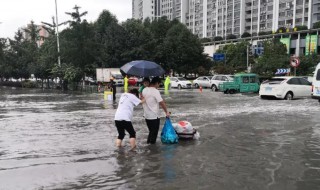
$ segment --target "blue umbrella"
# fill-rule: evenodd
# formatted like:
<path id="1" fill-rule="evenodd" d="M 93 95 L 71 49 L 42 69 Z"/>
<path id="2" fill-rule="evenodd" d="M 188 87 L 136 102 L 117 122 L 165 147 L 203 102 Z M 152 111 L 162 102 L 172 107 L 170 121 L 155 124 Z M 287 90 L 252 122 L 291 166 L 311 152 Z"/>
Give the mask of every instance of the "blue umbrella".
<path id="1" fill-rule="evenodd" d="M 138 76 L 142 77 L 159 76 L 163 75 L 165 72 L 163 68 L 159 65 L 154 62 L 142 60 L 138 60 L 136 61 L 132 61 L 126 64 L 120 68 L 121 71 L 128 75 Z"/>

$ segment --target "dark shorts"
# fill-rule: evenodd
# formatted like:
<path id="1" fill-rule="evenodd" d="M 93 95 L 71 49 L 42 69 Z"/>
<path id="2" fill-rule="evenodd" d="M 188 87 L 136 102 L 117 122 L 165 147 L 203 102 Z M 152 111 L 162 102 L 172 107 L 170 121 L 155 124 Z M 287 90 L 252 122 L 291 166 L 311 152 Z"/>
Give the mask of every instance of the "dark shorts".
<path id="1" fill-rule="evenodd" d="M 128 121 L 120 120 L 122 121 L 115 120 L 115 124 L 117 128 L 118 134 L 118 139 L 124 140 L 123 139 L 125 135 L 125 131 L 129 132 L 130 138 L 134 138 L 136 137 L 136 133 L 131 122 L 132 121 Z"/>

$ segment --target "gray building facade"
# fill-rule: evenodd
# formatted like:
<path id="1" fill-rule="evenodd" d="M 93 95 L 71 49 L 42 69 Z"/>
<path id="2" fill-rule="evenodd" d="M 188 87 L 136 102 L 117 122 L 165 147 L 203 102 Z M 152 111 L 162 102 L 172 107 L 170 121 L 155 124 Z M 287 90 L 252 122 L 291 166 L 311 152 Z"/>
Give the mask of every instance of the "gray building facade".
<path id="1" fill-rule="evenodd" d="M 298 26 L 307 26 L 308 29 L 312 28 L 314 23 L 320 20 L 320 0 L 133 0 L 133 6 L 132 17 L 138 19 L 144 19 L 148 17 L 152 19 L 159 17 L 166 16 L 169 20 L 177 19 L 188 27 L 191 32 L 202 38 L 207 37 L 213 37 L 218 36 L 225 37 L 231 34 L 239 36 L 245 32 L 255 35 L 260 32 L 277 31 L 280 27 L 291 28 Z"/>

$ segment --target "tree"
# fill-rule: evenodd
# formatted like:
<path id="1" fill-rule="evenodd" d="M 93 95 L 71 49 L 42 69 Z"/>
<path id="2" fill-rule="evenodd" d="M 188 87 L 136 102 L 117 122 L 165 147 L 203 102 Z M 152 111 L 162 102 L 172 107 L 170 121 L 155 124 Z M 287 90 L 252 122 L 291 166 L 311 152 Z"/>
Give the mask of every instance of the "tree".
<path id="1" fill-rule="evenodd" d="M 320 21 L 317 22 L 313 24 L 313 29 L 317 29 L 320 28 Z"/>
<path id="2" fill-rule="evenodd" d="M 228 34 L 226 38 L 229 39 L 237 39 L 237 36 L 233 34 L 229 34 L 229 36 Z"/>
<path id="3" fill-rule="evenodd" d="M 300 64 L 296 69 L 296 74 L 301 76 L 305 76 L 312 75 L 317 64 L 318 63 L 320 62 L 320 58 L 319 55 L 315 54 L 313 54 L 311 55 L 305 56 L 303 55 L 299 57 L 300 59 Z"/>
<path id="4" fill-rule="evenodd" d="M 273 76 L 277 69 L 282 68 L 289 68 L 289 55 L 287 54 L 287 50 L 285 45 L 280 42 L 279 39 L 271 39 L 273 40 L 268 40 L 263 43 L 264 51 L 263 55 L 261 56 L 257 59 L 257 63 L 253 66 L 253 72 L 255 72 L 261 75 L 266 76 Z"/>
<path id="5" fill-rule="evenodd" d="M 66 12 L 66 14 L 71 16 L 73 20 L 74 21 L 68 21 L 71 25 L 71 26 L 77 23 L 81 23 L 82 19 L 81 21 L 81 17 L 85 16 L 88 12 L 86 11 L 82 13 L 79 12 L 79 9 L 82 8 L 76 5 L 75 6 L 73 9 L 76 11 L 74 12 Z"/>
<path id="6" fill-rule="evenodd" d="M 38 60 L 37 64 L 32 64 L 32 72 L 35 76 L 37 78 L 41 79 L 42 83 L 42 89 L 43 87 L 43 82 L 46 78 L 47 80 L 47 87 L 50 88 L 49 83 L 49 79 L 50 79 L 54 78 L 52 72 L 53 68 L 56 63 L 57 54 L 56 37 L 52 35 L 43 43 L 40 49 L 39 54 L 40 54 Z"/>
<path id="7" fill-rule="evenodd" d="M 246 41 L 241 41 L 240 43 L 236 43 L 227 45 L 223 47 L 224 48 L 217 51 L 219 53 L 224 53 L 226 56 L 226 65 L 224 65 L 224 62 L 215 62 L 215 66 L 214 69 L 220 73 L 230 74 L 231 73 L 232 74 L 236 72 L 242 72 L 246 70 L 247 68 L 247 47 L 250 43 Z M 251 60 L 249 62 L 253 63 Z"/>
<path id="8" fill-rule="evenodd" d="M 7 43 L 7 39 L 3 38 L 0 38 L 0 80 L 2 80 L 6 75 L 6 60 L 7 46 L 8 48 Z"/>
<path id="9" fill-rule="evenodd" d="M 295 28 L 295 31 L 306 30 L 308 30 L 308 27 L 304 25 L 300 26 L 296 26 Z"/>
<path id="10" fill-rule="evenodd" d="M 241 36 L 241 38 L 251 37 L 251 34 L 248 32 L 244 32 Z"/>
<path id="11" fill-rule="evenodd" d="M 166 60 L 163 65 L 166 70 L 171 69 L 178 73 L 182 73 L 186 74 L 191 73 L 197 73 L 200 66 L 205 67 L 208 71 L 210 66 L 210 62 L 208 61 L 207 56 L 203 54 L 203 48 L 198 38 L 194 35 L 187 29 L 185 25 L 180 23 L 174 25 L 168 30 L 166 38 L 164 42 L 164 46 L 166 58 Z"/>
<path id="12" fill-rule="evenodd" d="M 213 41 L 222 41 L 223 39 L 223 37 L 219 36 L 215 36 L 213 39 Z"/>
<path id="13" fill-rule="evenodd" d="M 146 28 L 142 22 L 138 20 L 132 19 L 131 19 L 121 24 L 125 32 L 125 46 L 124 51 L 122 54 L 124 61 L 127 62 L 134 60 L 138 60 L 141 59 L 154 61 L 158 62 L 153 58 L 156 57 L 155 52 L 156 46 L 155 41 L 157 41 L 157 37 L 153 38 L 152 36 L 153 36 L 149 28 Z"/>

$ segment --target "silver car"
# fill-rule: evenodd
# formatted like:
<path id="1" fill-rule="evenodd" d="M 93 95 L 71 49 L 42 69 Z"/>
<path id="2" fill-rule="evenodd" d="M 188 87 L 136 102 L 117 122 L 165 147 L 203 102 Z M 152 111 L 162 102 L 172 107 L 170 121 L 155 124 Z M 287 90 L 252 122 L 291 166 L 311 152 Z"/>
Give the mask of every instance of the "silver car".
<path id="1" fill-rule="evenodd" d="M 207 88 L 211 88 L 210 79 L 211 81 L 212 76 L 202 76 L 200 77 L 199 77 L 193 81 L 193 84 L 195 88 L 199 88 L 200 86 L 203 87 Z"/>
<path id="2" fill-rule="evenodd" d="M 234 80 L 234 76 L 232 75 L 216 75 L 211 78 L 210 83 L 212 91 L 218 91 L 219 89 L 219 84 L 224 83 L 222 82 L 226 82 L 233 81 Z"/>

